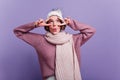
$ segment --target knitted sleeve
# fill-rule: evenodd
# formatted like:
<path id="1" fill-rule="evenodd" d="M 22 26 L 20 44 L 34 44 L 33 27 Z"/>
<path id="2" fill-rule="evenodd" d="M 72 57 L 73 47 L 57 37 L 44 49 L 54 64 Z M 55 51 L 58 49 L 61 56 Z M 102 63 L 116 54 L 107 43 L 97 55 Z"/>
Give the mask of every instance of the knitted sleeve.
<path id="1" fill-rule="evenodd" d="M 69 25 L 72 29 L 76 31 L 80 31 L 80 33 L 72 35 L 77 39 L 75 40 L 79 41 L 77 42 L 80 43 L 80 45 L 82 45 L 91 38 L 94 34 L 96 30 L 92 27 L 83 23 L 81 23 L 75 20 L 71 19 L 70 20 L 70 21 Z"/>
<path id="2" fill-rule="evenodd" d="M 40 41 L 40 38 L 42 38 L 42 35 L 35 33 L 29 32 L 35 28 L 34 22 L 32 22 L 30 23 L 19 26 L 13 30 L 14 34 L 19 38 L 31 45 L 35 47 L 36 46 L 37 46 Z"/>

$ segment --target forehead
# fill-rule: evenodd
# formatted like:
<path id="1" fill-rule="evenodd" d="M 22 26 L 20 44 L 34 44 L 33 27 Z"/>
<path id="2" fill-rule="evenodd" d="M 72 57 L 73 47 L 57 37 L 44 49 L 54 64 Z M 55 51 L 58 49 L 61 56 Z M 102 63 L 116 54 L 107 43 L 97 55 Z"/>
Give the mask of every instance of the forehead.
<path id="1" fill-rule="evenodd" d="M 60 17 L 54 15 L 52 16 L 50 16 L 49 19 L 54 19 L 52 20 L 57 19 Z"/>
<path id="2" fill-rule="evenodd" d="M 50 16 L 48 20 L 47 21 L 47 22 L 52 21 L 58 21 L 62 23 L 63 22 L 58 16 L 54 15 L 52 16 Z"/>

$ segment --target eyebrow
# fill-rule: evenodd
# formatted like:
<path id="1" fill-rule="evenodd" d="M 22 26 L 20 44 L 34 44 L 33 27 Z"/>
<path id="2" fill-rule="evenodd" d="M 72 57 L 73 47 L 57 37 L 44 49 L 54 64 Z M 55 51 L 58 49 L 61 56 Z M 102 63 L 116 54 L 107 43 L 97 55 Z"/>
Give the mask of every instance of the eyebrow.
<path id="1" fill-rule="evenodd" d="M 50 19 L 45 23 L 50 23 L 48 22 L 52 21 L 54 20 Z"/>
<path id="2" fill-rule="evenodd" d="M 50 23 L 48 22 L 52 21 L 54 20 L 50 19 L 45 23 Z M 58 18 L 56 19 L 60 21 L 60 23 L 62 23 L 62 20 Z"/>
<path id="3" fill-rule="evenodd" d="M 60 18 L 56 18 L 62 23 L 63 22 Z"/>

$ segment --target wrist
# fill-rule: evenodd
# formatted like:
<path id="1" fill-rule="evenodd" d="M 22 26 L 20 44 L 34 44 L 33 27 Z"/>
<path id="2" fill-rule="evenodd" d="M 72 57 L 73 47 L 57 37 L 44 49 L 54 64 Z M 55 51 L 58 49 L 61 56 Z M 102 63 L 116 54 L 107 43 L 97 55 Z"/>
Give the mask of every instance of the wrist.
<path id="1" fill-rule="evenodd" d="M 34 22 L 34 27 L 37 28 L 37 24 L 38 23 Z"/>

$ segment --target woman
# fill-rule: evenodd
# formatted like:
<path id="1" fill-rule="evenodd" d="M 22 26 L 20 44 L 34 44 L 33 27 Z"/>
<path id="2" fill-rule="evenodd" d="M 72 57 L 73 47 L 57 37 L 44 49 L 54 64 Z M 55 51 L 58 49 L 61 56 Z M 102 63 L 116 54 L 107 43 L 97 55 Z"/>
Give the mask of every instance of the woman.
<path id="1" fill-rule="evenodd" d="M 14 29 L 14 32 L 17 37 L 23 40 L 35 48 L 35 49 L 38 54 L 39 61 L 41 68 L 42 76 L 43 80 L 83 80 L 81 79 L 80 68 L 80 48 L 86 41 L 92 37 L 96 30 L 88 25 L 81 23 L 70 18 L 63 18 L 62 14 L 60 10 L 53 10 L 49 12 L 46 20 L 41 19 L 37 21 L 23 25 L 20 26 Z M 47 32 L 45 33 L 47 34 L 38 34 L 30 32 L 32 30 L 35 28 L 39 28 L 37 27 L 44 27 Z M 72 29 L 76 31 L 80 31 L 81 32 L 77 34 L 73 34 L 73 35 L 66 32 L 64 30 L 66 26 L 68 26 L 72 28 Z"/>

